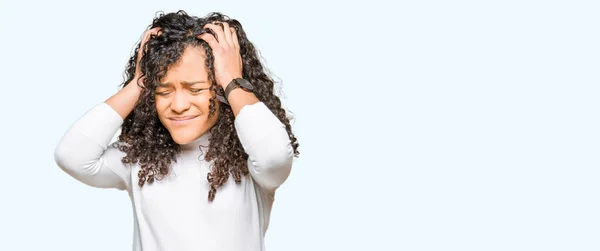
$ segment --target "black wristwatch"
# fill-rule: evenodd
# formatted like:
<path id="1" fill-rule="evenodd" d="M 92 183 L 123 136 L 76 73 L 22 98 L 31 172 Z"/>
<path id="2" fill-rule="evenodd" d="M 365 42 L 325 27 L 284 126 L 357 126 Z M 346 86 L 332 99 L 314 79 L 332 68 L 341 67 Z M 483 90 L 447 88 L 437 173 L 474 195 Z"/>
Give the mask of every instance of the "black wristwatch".
<path id="1" fill-rule="evenodd" d="M 226 87 L 224 91 L 224 97 L 218 97 L 220 101 L 226 104 L 228 104 L 227 100 L 230 93 L 230 92 L 239 87 L 243 89 L 248 91 L 252 91 L 254 88 L 252 84 L 248 81 L 242 78 L 236 78 L 231 81 Z"/>

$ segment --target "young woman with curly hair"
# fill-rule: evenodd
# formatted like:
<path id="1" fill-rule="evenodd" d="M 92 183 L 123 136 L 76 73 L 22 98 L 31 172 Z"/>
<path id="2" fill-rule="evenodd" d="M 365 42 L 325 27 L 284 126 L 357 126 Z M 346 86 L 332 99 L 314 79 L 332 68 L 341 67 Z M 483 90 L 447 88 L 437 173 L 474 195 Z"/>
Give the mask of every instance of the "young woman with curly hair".
<path id="1" fill-rule="evenodd" d="M 62 138 L 55 150 L 55 158 L 59 167 L 76 179 L 90 186 L 102 188 L 113 188 L 128 191 L 134 210 L 134 250 L 153 251 L 192 250 L 264 250 L 264 236 L 267 229 L 276 189 L 287 179 L 291 169 L 293 158 L 298 156 L 298 144 L 280 100 L 274 93 L 274 81 L 266 74 L 253 45 L 248 39 L 239 22 L 216 12 L 200 18 L 180 12 L 158 15 L 143 36 L 128 64 L 123 88 L 105 101 L 95 106 L 75 122 Z M 116 142 L 110 142 L 120 128 L 121 132 Z"/>

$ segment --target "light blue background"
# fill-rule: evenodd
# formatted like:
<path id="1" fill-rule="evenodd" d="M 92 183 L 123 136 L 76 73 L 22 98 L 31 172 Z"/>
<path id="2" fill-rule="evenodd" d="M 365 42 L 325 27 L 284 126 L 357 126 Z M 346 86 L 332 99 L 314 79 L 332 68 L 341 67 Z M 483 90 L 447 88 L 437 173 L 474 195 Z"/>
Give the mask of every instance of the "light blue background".
<path id="1" fill-rule="evenodd" d="M 300 142 L 300 156 L 288 181 L 279 189 L 266 241 L 268 250 L 476 250 L 600 250 L 599 154 L 600 150 L 599 90 L 599 6 L 596 1 L 313 1 L 123 1 L 0 1 L 0 53 L 2 133 L 0 185 L 0 250 L 131 250 L 133 228 L 131 205 L 125 192 L 90 188 L 69 177 L 56 166 L 52 155 L 57 142 L 70 125 L 87 110 L 117 92 L 127 60 L 135 44 L 157 11 L 184 10 L 199 16 L 218 10 L 241 21 L 271 70 L 283 84 L 287 105 L 296 115 L 295 130 Z"/>

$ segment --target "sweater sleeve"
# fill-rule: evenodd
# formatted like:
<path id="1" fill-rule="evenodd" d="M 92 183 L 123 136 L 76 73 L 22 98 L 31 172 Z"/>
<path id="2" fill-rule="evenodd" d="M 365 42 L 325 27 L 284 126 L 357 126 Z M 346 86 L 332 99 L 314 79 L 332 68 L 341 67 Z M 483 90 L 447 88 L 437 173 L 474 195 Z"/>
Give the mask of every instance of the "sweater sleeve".
<path id="1" fill-rule="evenodd" d="M 268 108 L 264 103 L 259 102 L 252 105 L 247 105 L 242 108 L 235 120 L 235 127 L 241 143 L 245 151 L 249 155 L 248 164 L 248 168 L 251 175 L 258 185 L 268 190 L 274 190 L 280 186 L 287 178 L 291 171 L 293 156 L 293 149 L 287 132 L 284 125 Z"/>
<path id="2" fill-rule="evenodd" d="M 117 112 L 112 109 L 109 105 L 103 102 L 92 108 L 72 125 L 59 142 L 55 149 L 54 156 L 56 163 L 60 168 L 72 177 L 83 183 L 93 187 L 104 188 L 115 188 L 121 190 L 127 190 L 130 186 L 130 179 L 131 175 L 129 170 L 121 160 L 126 154 L 121 151 L 113 144 L 109 144 L 112 138 L 116 133 L 124 121 Z"/>

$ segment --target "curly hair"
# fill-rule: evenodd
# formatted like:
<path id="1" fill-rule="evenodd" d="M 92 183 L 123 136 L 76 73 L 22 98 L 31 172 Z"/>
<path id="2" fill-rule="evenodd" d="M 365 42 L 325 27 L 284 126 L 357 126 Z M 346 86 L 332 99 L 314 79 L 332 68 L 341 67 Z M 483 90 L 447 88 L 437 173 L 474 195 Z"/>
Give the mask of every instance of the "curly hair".
<path id="1" fill-rule="evenodd" d="M 144 88 L 132 112 L 125 118 L 119 137 L 119 149 L 127 154 L 121 161 L 125 163 L 138 163 L 140 167 L 138 174 L 140 188 L 146 183 L 152 183 L 156 180 L 160 180 L 170 173 L 170 165 L 181 151 L 180 146 L 174 140 L 158 118 L 155 103 L 155 92 L 160 79 L 165 75 L 169 66 L 177 62 L 188 45 L 204 49 L 206 57 L 205 63 L 208 70 L 208 79 L 211 84 L 210 89 L 216 94 L 223 94 L 223 89 L 216 84 L 214 72 L 214 57 L 210 47 L 204 40 L 196 39 L 198 35 L 209 32 L 214 35 L 212 31 L 204 28 L 205 24 L 215 22 L 227 22 L 237 33 L 243 66 L 242 76 L 254 85 L 254 93 L 259 101 L 263 102 L 285 126 L 294 151 L 295 158 L 299 155 L 297 140 L 292 131 L 289 120 L 279 98 L 274 93 L 274 81 L 267 75 L 266 70 L 261 63 L 254 45 L 249 41 L 240 23 L 236 20 L 217 12 L 210 13 L 206 16 L 201 18 L 189 15 L 183 11 L 166 14 L 162 13 L 155 18 L 149 28 L 161 27 L 160 34 L 152 36 L 142 49 L 143 53 L 140 63 L 143 81 L 136 83 Z M 214 96 L 210 99 L 209 116 L 218 116 L 216 124 L 211 128 L 208 148 L 205 157 L 205 161 L 213 161 L 211 169 L 207 176 L 210 187 L 207 200 L 213 201 L 218 188 L 226 182 L 231 174 L 236 183 L 240 183 L 243 176 L 248 174 L 248 156 L 241 145 L 234 126 L 234 115 L 230 106 L 222 104 L 217 106 L 218 99 Z M 140 42 L 129 60 L 126 68 L 124 86 L 131 82 L 134 77 Z"/>

